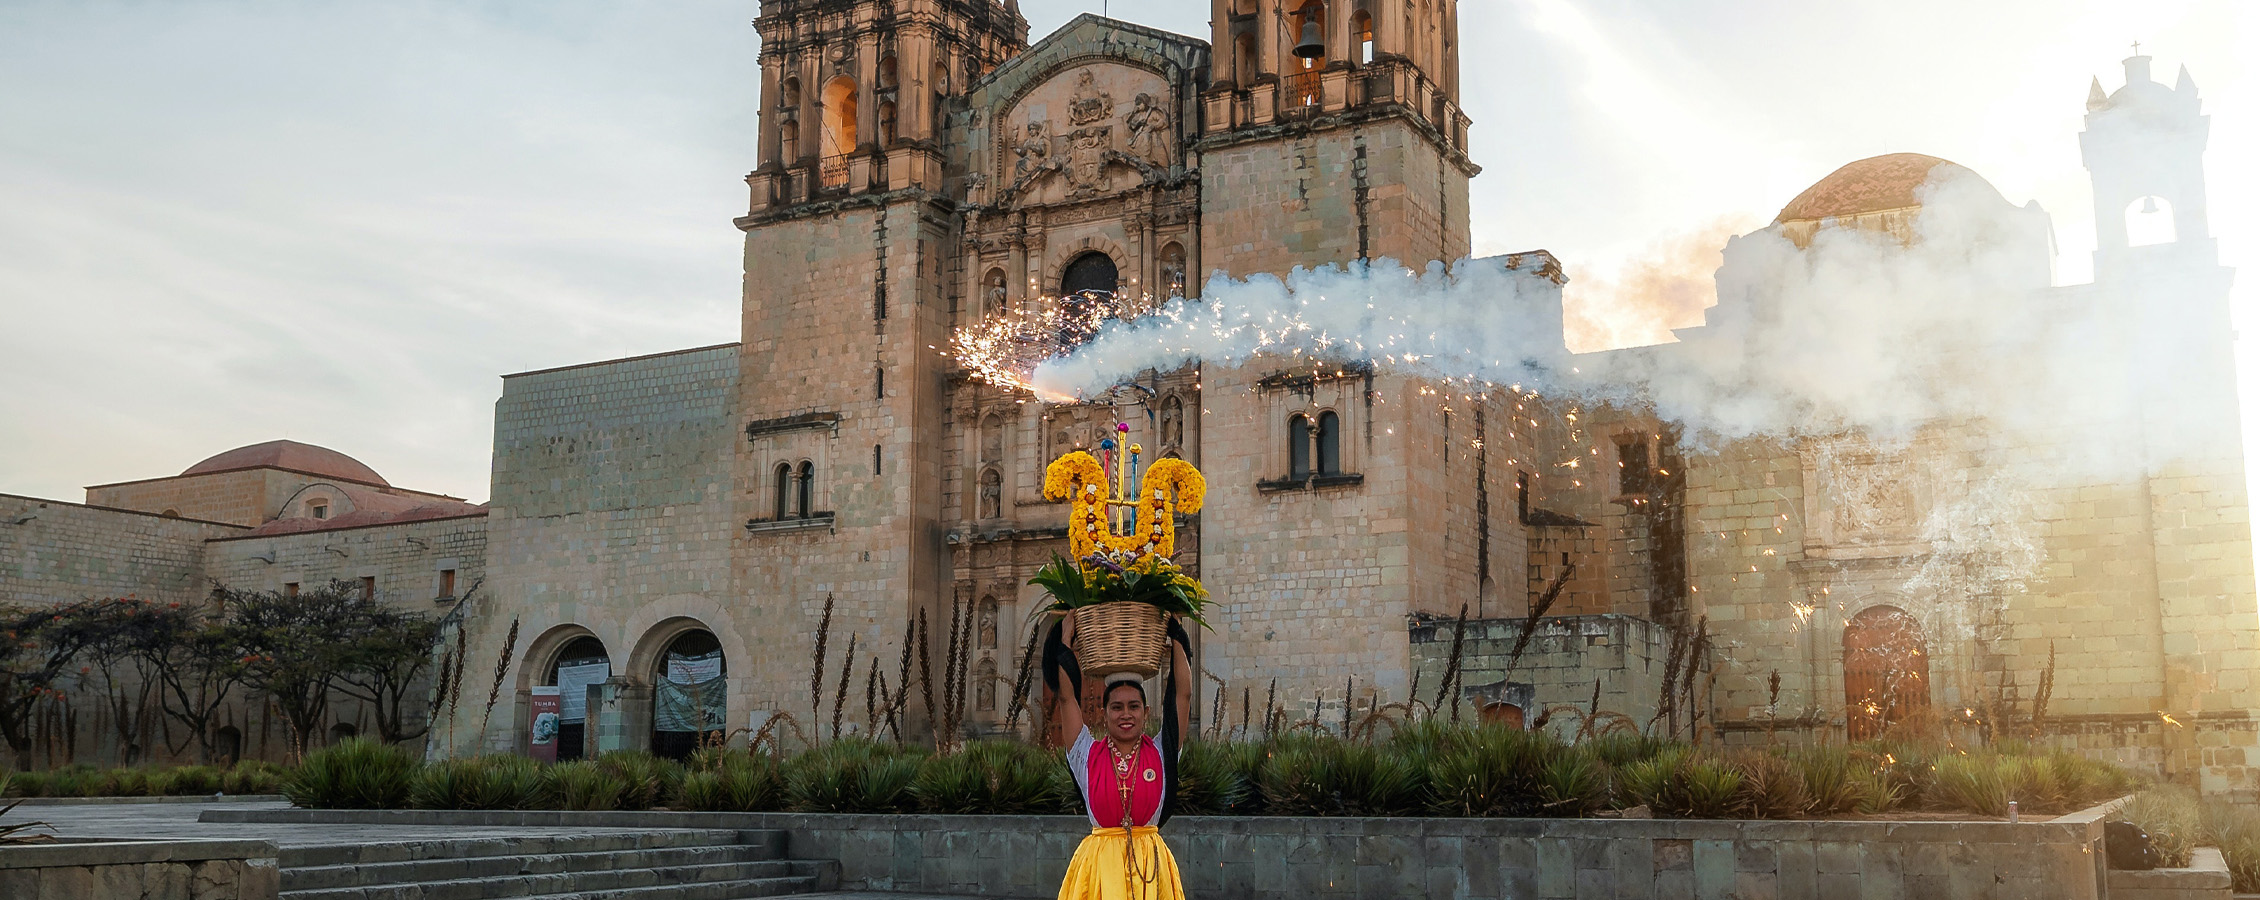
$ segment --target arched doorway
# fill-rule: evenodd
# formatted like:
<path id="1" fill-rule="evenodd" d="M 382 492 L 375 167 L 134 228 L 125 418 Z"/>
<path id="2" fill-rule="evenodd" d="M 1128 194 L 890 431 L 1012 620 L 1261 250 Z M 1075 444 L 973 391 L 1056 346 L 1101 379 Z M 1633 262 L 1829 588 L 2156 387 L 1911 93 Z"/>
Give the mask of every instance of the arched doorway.
<path id="1" fill-rule="evenodd" d="M 683 632 L 671 639 L 658 661 L 658 670 L 653 674 L 654 698 L 652 753 L 664 758 L 685 759 L 705 740 L 719 740 L 726 728 L 726 662 L 719 642 L 712 633 L 702 628 Z"/>
<path id="2" fill-rule="evenodd" d="M 612 674 L 609 656 L 602 642 L 594 636 L 584 635 L 569 640 L 560 648 L 546 669 L 542 685 L 557 688 L 557 719 L 554 732 L 537 721 L 533 730 L 536 742 L 546 737 L 555 742 L 555 761 L 568 761 L 586 757 L 587 688 L 606 682 Z"/>
<path id="3" fill-rule="evenodd" d="M 1844 662 L 1848 737 L 1854 741 L 1877 737 L 1893 723 L 1910 720 L 1928 712 L 1929 703 L 1927 655 L 1918 621 L 1904 609 L 1879 605 L 1860 612 L 1847 623 L 1844 635 Z"/>

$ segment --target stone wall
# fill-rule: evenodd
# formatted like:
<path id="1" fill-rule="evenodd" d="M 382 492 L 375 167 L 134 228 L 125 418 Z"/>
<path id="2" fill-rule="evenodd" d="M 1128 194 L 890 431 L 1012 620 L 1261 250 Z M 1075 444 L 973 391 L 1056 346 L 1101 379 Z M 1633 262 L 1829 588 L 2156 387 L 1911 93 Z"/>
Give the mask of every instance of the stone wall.
<path id="1" fill-rule="evenodd" d="M 274 900 L 280 888 L 276 845 L 263 841 L 218 840 L 212 841 L 81 841 L 0 847 L 0 896 L 12 900 Z"/>
<path id="2" fill-rule="evenodd" d="M 514 622 L 518 627 L 501 704 L 488 716 L 483 696 L 461 704 L 437 730 L 434 752 L 521 748 L 527 690 L 544 679 L 555 654 L 572 636 L 594 635 L 606 645 L 616 677 L 632 672 L 647 680 L 659 668 L 658 656 L 685 620 L 703 623 L 723 642 L 732 674 L 751 661 L 729 592 L 728 551 L 742 523 L 734 517 L 731 470 L 737 373 L 737 345 L 721 346 L 510 376 L 497 405 L 493 493 L 487 518 L 486 584 L 466 615 L 467 672 L 492 672 Z"/>
<path id="3" fill-rule="evenodd" d="M 1576 734 L 1593 705 L 1595 685 L 1601 689 L 1593 729 L 1607 729 L 1621 722 L 1646 731 L 1659 710 L 1660 694 L 1673 637 L 1670 629 L 1635 617 L 1619 615 L 1551 616 L 1540 620 L 1522 656 L 1509 674 L 1507 666 L 1524 622 L 1517 619 L 1472 619 L 1466 624 L 1461 657 L 1460 691 L 1466 716 L 1474 717 L 1486 702 L 1508 702 L 1523 708 L 1526 724 L 1550 707 L 1570 707 L 1549 719 L 1553 731 L 1565 738 Z M 1414 664 L 1419 673 L 1425 701 L 1434 701 L 1434 686 L 1440 685 L 1448 665 L 1455 622 L 1428 618 L 1411 629 Z"/>
<path id="4" fill-rule="evenodd" d="M 1928 900 L 1945 897 L 2045 897 L 2060 900 L 2102 900 L 2102 821 L 2108 805 L 2040 822 L 1728 821 L 1687 820 L 1181 817 L 1162 829 L 1190 895 L 1289 900 L 1429 897 L 1459 900 L 1582 900 L 1589 898 L 1840 900 Z M 204 821 L 351 823 L 403 825 L 782 829 L 792 858 L 838 860 L 841 889 L 1033 899 L 1054 897 L 1075 848 L 1089 832 L 1086 819 L 1064 816 L 964 816 L 629 812 L 625 813 L 255 810 L 210 810 Z"/>
<path id="5" fill-rule="evenodd" d="M 319 531 L 215 539 L 206 546 L 205 577 L 237 590 L 279 591 L 294 583 L 308 589 L 335 579 L 355 582 L 374 577 L 373 598 L 411 610 L 444 613 L 456 598 L 484 582 L 487 538 L 486 514 Z M 444 572 L 453 572 L 451 590 Z"/>
<path id="6" fill-rule="evenodd" d="M 0 605 L 45 605 L 94 598 L 132 595 L 156 601 L 183 602 L 202 600 L 209 588 L 202 575 L 207 539 L 242 533 L 244 529 L 226 524 L 0 494 Z"/>

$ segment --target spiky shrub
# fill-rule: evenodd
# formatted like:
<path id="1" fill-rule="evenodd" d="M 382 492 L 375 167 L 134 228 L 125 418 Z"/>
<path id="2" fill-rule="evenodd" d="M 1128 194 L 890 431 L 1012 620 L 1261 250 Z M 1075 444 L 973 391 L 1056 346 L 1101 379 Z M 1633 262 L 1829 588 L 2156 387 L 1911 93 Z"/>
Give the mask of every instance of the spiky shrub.
<path id="1" fill-rule="evenodd" d="M 1551 800 L 1542 792 L 1546 768 L 1564 749 L 1544 732 L 1528 732 L 1496 726 L 1482 726 L 1434 741 L 1429 750 L 1428 778 L 1432 812 L 1442 816 L 1515 817 L 1547 814 L 1546 806 Z"/>
<path id="2" fill-rule="evenodd" d="M 2132 793 L 2135 787 L 2133 775 L 2118 766 L 2059 750 L 2049 756 L 2067 805 L 2070 809 L 2080 809 Z"/>
<path id="3" fill-rule="evenodd" d="M 1684 747 L 1675 747 L 1627 767 L 1618 774 L 1618 803 L 1628 805 L 1645 805 L 1657 816 L 1676 818 L 1727 818 L 1739 814 L 1743 777 L 1732 765 Z"/>
<path id="4" fill-rule="evenodd" d="M 1240 814 L 1254 788 L 1252 782 L 1253 766 L 1260 763 L 1262 746 L 1250 743 L 1192 741 L 1183 746 L 1178 761 L 1178 793 L 1176 799 L 1176 812 L 1186 815 L 1225 815 Z M 1243 757 L 1250 757 L 1248 767 L 1243 769 Z"/>
<path id="5" fill-rule="evenodd" d="M 278 793 L 291 777 L 291 770 L 276 764 L 255 760 L 242 760 L 227 769 L 222 775 L 219 789 L 225 793 L 238 795 Z"/>
<path id="6" fill-rule="evenodd" d="M 1907 796 L 1900 785 L 1880 770 L 1867 769 L 1857 773 L 1859 800 L 1853 810 L 1865 815 L 1878 815 L 1902 809 L 1914 799 Z"/>
<path id="7" fill-rule="evenodd" d="M 50 780 L 47 773 L 27 772 L 18 772 L 0 775 L 5 780 L 6 790 L 0 792 L 0 796 L 25 798 L 46 796 Z"/>
<path id="8" fill-rule="evenodd" d="M 1423 773 L 1407 758 L 1370 745 L 1348 742 L 1329 736 L 1293 735 L 1280 738 L 1257 779 L 1269 813 L 1276 815 L 1357 816 L 1395 816 L 1412 814 L 1421 808 L 1424 795 Z"/>
<path id="9" fill-rule="evenodd" d="M 1061 791 L 1073 787 L 1062 775 L 1066 771 L 1064 759 L 1036 747 L 1010 740 L 985 740 L 971 743 L 956 751 L 923 759 L 909 790 L 922 812 L 941 814 L 1033 814 L 1054 812 L 1062 806 Z"/>
<path id="10" fill-rule="evenodd" d="M 916 752 L 861 737 L 847 737 L 801 754 L 785 764 L 783 774 L 787 808 L 799 812 L 866 813 L 909 812 L 917 807 L 909 789 L 921 769 L 922 756 Z"/>
<path id="11" fill-rule="evenodd" d="M 1597 811 L 1606 805 L 1610 795 L 1610 783 L 1607 765 L 1594 755 L 1582 752 L 1557 752 L 1539 774 L 1539 814 L 1557 817 L 1581 817 Z"/>
<path id="12" fill-rule="evenodd" d="M 2260 810 L 2250 805 L 2237 805 L 2217 802 L 2205 808 L 2205 826 L 2213 841 L 2222 851 L 2232 878 L 2232 888 L 2237 894 L 2260 892 Z"/>
<path id="13" fill-rule="evenodd" d="M 1861 810 L 1862 805 L 1872 801 L 1875 779 L 1870 777 L 1873 767 L 1856 758 L 1849 749 L 1839 745 L 1818 745 L 1791 751 L 1784 757 L 1796 770 L 1803 782 L 1808 799 L 1808 812 L 1819 816 L 1838 815 Z"/>
<path id="14" fill-rule="evenodd" d="M 2112 819 L 2129 822 L 2147 832 L 2160 855 L 2162 868 L 2187 868 L 2196 847 L 2208 842 L 2202 808 L 2195 793 L 2187 788 L 2174 785 L 2160 785 L 2134 795 L 2112 813 Z"/>
<path id="15" fill-rule="evenodd" d="M 1926 800 L 1932 805 L 1944 809 L 1967 811 L 1989 816 L 2005 816 L 2010 798 L 2009 785 L 2004 782 L 2003 769 L 1993 757 L 1951 755 L 1939 758 L 1935 764 L 1935 777 Z"/>
<path id="16" fill-rule="evenodd" d="M 526 757 L 503 754 L 445 760 L 427 765 L 418 774 L 411 792 L 411 803 L 421 809 L 472 810 L 514 810 L 536 808 L 542 805 L 545 785 L 541 765 Z"/>
<path id="17" fill-rule="evenodd" d="M 352 738 L 308 754 L 281 791 L 294 806 L 319 809 L 397 809 L 406 807 L 420 763 L 405 750 L 363 738 Z"/>
<path id="18" fill-rule="evenodd" d="M 784 808 L 783 782 L 778 763 L 770 756 L 749 754 L 742 751 L 721 751 L 714 753 L 701 752 L 692 759 L 691 768 L 682 781 L 676 803 L 683 808 L 702 811 L 772 811 Z"/>
<path id="19" fill-rule="evenodd" d="M 596 764 L 626 785 L 620 808 L 633 810 L 648 809 L 662 805 L 670 801 L 686 772 L 681 763 L 660 758 L 646 751 L 614 751 L 600 756 Z"/>
<path id="20" fill-rule="evenodd" d="M 224 773 L 216 767 L 204 765 L 189 765 L 175 768 L 169 771 L 169 782 L 164 793 L 168 795 L 181 796 L 209 795 L 221 791 Z"/>
<path id="21" fill-rule="evenodd" d="M 105 773 L 84 763 L 73 763 L 49 771 L 44 796 L 57 797 L 84 797 L 101 795 L 106 777 Z"/>
<path id="22" fill-rule="evenodd" d="M 92 789 L 82 796 L 102 796 L 123 797 L 146 796 L 150 794 L 150 770 L 139 768 L 117 768 L 103 771 Z"/>
<path id="23" fill-rule="evenodd" d="M 624 800 L 631 786 L 612 770 L 599 765 L 595 760 L 582 759 L 551 765 L 543 771 L 544 782 L 543 795 L 548 804 L 567 810 L 590 811 L 608 811 L 626 808 Z"/>
<path id="24" fill-rule="evenodd" d="M 1788 759 L 1764 752 L 1746 752 L 1731 759 L 1731 766 L 1741 779 L 1740 791 L 1735 804 L 1752 818 L 1774 819 L 1796 818 L 1806 815 L 1814 805 L 1813 796 L 1807 787 L 1802 768 Z"/>
<path id="25" fill-rule="evenodd" d="M 1614 771 L 1653 758 L 1673 745 L 1667 740 L 1627 731 L 1618 731 L 1590 738 L 1578 744 L 1577 749 L 1592 756 Z"/>

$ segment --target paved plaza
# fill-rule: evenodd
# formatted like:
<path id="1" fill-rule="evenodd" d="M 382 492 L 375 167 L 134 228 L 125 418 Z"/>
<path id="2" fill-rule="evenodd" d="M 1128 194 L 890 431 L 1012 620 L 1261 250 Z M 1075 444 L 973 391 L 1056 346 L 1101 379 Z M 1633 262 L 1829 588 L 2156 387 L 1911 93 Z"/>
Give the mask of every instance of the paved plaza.
<path id="1" fill-rule="evenodd" d="M 191 803 L 173 802 L 22 805 L 8 816 L 10 822 L 29 820 L 48 822 L 59 837 L 149 840 L 259 840 L 272 842 L 282 849 L 509 838 L 572 837 L 643 832 L 678 832 L 682 829 L 438 826 L 353 824 L 202 822 L 197 819 L 205 810 L 277 810 L 290 808 L 281 801 L 220 801 Z M 835 900 L 978 900 L 970 896 L 852 891 L 797 895 Z"/>

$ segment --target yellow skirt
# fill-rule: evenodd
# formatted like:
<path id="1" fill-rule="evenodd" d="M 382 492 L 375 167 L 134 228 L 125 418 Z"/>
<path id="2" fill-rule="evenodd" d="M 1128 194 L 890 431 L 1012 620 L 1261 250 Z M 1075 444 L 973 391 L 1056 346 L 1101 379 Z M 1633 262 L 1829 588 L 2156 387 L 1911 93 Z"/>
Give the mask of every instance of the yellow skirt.
<path id="1" fill-rule="evenodd" d="M 1068 868 L 1058 900 L 1181 900 L 1185 897 L 1177 864 L 1155 826 L 1138 826 L 1126 833 L 1122 828 L 1096 828 L 1081 842 Z"/>

